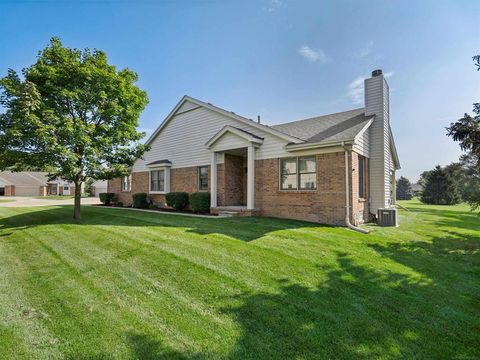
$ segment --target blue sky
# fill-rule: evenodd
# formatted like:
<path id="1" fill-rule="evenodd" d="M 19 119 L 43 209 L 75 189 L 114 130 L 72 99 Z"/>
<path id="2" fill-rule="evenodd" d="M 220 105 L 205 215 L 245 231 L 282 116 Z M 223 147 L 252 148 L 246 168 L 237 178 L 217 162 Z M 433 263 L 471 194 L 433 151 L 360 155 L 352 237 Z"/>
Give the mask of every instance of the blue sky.
<path id="1" fill-rule="evenodd" d="M 438 164 L 444 165 L 456 160 L 460 154 L 459 146 L 445 136 L 445 126 L 471 110 L 473 102 L 480 101 L 480 73 L 476 73 L 471 57 L 480 52 L 480 1 L 299 1 L 277 0 L 241 1 L 154 1 L 100 0 L 96 1 L 0 0 L 0 76 L 6 74 L 8 68 L 20 69 L 33 63 L 37 52 L 44 47 L 52 36 L 59 36 L 66 46 L 98 48 L 108 53 L 110 63 L 136 71 L 140 77 L 139 86 L 148 92 L 150 102 L 141 117 L 141 128 L 148 132 L 154 130 L 183 95 L 187 94 L 251 118 L 261 115 L 263 123 L 273 124 L 341 111 L 363 106 L 362 79 L 378 67 L 389 75 L 391 107 L 391 121 L 402 166 L 400 174 L 416 180 L 421 172 Z"/>

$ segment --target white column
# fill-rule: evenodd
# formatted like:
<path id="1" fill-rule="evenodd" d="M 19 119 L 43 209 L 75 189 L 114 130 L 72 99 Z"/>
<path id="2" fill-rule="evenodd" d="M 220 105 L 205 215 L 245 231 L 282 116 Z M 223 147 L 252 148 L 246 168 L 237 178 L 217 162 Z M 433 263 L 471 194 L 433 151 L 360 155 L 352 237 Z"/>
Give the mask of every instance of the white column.
<path id="1" fill-rule="evenodd" d="M 217 207 L 217 164 L 216 153 L 212 150 L 211 156 L 210 177 L 211 206 L 212 208 Z"/>
<path id="2" fill-rule="evenodd" d="M 254 209 L 254 189 L 255 185 L 254 174 L 255 170 L 254 166 L 255 162 L 255 149 L 253 144 L 250 144 L 248 148 L 247 165 L 247 209 Z"/>

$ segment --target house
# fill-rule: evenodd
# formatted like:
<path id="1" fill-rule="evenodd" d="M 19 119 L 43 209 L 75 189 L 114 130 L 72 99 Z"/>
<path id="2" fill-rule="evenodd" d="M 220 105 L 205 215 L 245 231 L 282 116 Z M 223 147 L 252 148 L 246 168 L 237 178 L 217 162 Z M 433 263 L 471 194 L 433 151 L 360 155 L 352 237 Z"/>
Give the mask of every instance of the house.
<path id="1" fill-rule="evenodd" d="M 375 70 L 365 82 L 365 107 L 338 113 L 272 126 L 267 126 L 185 95 L 147 141 L 151 149 L 133 164 L 131 176 L 109 181 L 108 191 L 116 193 L 119 201 L 125 204 L 132 203 L 132 193 L 147 192 L 154 203 L 165 205 L 165 193 L 176 191 L 194 192 L 209 191 L 211 195 L 211 212 L 235 211 L 242 215 L 256 215 L 299 219 L 337 225 L 361 224 L 381 208 L 393 207 L 395 203 L 395 172 L 400 166 L 389 122 L 389 88 L 381 70 Z"/>
<path id="2" fill-rule="evenodd" d="M 59 195 L 73 195 L 75 190 L 74 184 L 60 179 L 49 181 L 46 172 L 40 172 L 26 171 L 20 172 L 2 171 L 0 174 L 0 196 L 36 196 Z"/>

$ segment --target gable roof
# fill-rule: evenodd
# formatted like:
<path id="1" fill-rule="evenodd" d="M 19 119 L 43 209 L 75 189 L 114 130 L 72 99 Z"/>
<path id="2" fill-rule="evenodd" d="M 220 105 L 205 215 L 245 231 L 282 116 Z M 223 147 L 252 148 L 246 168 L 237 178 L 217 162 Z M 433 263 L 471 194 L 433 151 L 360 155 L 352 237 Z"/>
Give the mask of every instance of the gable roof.
<path id="1" fill-rule="evenodd" d="M 305 143 L 310 144 L 319 143 L 317 144 L 346 141 L 351 141 L 369 126 L 374 116 L 365 116 L 364 108 L 360 108 L 352 110 L 321 116 L 306 119 L 272 126 L 275 129 L 291 135 L 303 140 Z"/>
<path id="2" fill-rule="evenodd" d="M 43 173 L 29 172 L 20 172 L 2 171 L 0 174 L 0 183 L 3 185 L 29 186 L 42 186 L 46 185 L 46 181 L 43 181 L 37 177 L 39 176 L 43 176 Z"/>
<path id="3" fill-rule="evenodd" d="M 215 106 L 209 103 L 204 102 L 186 95 L 184 95 L 174 108 L 160 125 L 149 138 L 146 142 L 146 145 L 149 145 L 176 114 L 183 104 L 188 101 L 200 107 L 203 107 L 215 112 L 231 118 L 243 123 L 280 138 L 293 143 L 299 143 L 303 142 L 302 140 L 290 135 L 277 130 L 272 127 L 267 126 L 256 122 L 252 120 L 238 115 L 232 112 L 227 111 L 221 108 Z"/>
<path id="4" fill-rule="evenodd" d="M 225 133 L 231 133 L 236 135 L 245 140 L 250 142 L 259 144 L 263 143 L 263 138 L 256 135 L 252 133 L 242 129 L 228 125 L 226 125 L 209 140 L 205 145 L 207 148 L 211 148 Z"/>

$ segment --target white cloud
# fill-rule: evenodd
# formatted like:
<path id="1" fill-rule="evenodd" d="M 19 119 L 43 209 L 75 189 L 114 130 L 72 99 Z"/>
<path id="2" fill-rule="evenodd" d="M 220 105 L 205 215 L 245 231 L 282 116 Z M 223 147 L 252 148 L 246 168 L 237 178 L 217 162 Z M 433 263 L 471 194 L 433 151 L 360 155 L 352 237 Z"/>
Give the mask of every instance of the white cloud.
<path id="1" fill-rule="evenodd" d="M 267 8 L 266 6 L 265 11 L 269 12 L 273 12 L 282 6 L 282 1 L 280 0 L 269 0 L 268 3 Z"/>
<path id="2" fill-rule="evenodd" d="M 366 76 L 359 76 L 348 85 L 348 89 L 347 94 L 348 96 L 351 100 L 353 104 L 358 105 L 363 103 L 364 99 L 364 80 L 368 77 Z"/>
<path id="3" fill-rule="evenodd" d="M 353 104 L 355 105 L 359 105 L 363 103 L 364 101 L 364 80 L 369 76 L 365 75 L 362 75 L 353 80 L 348 86 L 347 91 L 347 95 L 350 99 Z M 393 76 L 395 74 L 392 70 L 392 72 L 388 72 L 383 74 L 385 78 L 389 78 Z"/>
<path id="4" fill-rule="evenodd" d="M 329 59 L 325 53 L 320 49 L 316 49 L 312 48 L 307 45 L 304 45 L 299 48 L 298 48 L 297 52 L 308 61 L 313 63 L 318 61 L 322 63 L 325 63 L 329 61 Z"/>
<path id="5" fill-rule="evenodd" d="M 373 48 L 374 43 L 373 40 L 369 40 L 364 46 L 364 47 L 355 52 L 355 56 L 361 58 L 366 56 L 370 54 Z"/>

